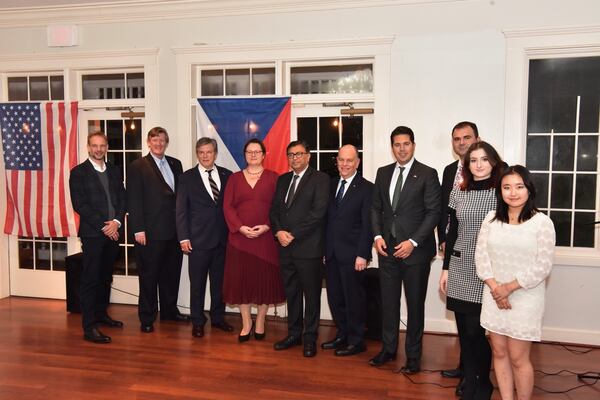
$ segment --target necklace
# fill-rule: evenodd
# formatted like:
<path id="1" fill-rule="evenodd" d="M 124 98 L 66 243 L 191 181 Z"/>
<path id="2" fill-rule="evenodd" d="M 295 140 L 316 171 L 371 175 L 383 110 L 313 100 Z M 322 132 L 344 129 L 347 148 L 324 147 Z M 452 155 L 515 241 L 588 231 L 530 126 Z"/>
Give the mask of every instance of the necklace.
<path id="1" fill-rule="evenodd" d="M 247 168 L 246 171 L 249 175 L 256 176 L 261 175 L 264 170 L 264 168 L 259 171 L 257 172 L 250 172 Z"/>

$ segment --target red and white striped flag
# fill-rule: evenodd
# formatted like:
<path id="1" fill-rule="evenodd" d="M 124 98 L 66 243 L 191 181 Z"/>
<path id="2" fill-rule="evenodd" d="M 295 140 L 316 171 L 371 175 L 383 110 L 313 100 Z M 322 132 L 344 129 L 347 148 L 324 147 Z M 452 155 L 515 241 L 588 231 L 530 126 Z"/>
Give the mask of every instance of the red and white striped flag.
<path id="1" fill-rule="evenodd" d="M 0 103 L 0 123 L 4 156 L 7 200 L 4 233 L 29 237 L 58 237 L 77 236 L 78 216 L 74 213 L 70 200 L 70 194 L 68 182 L 70 171 L 78 162 L 77 128 L 78 102 L 44 102 L 40 103 Z"/>

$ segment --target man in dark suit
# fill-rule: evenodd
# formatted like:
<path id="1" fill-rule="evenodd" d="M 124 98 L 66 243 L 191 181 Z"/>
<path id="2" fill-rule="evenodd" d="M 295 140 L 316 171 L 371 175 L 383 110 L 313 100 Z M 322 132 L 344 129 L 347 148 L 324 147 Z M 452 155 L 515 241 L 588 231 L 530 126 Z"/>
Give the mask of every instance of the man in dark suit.
<path id="1" fill-rule="evenodd" d="M 215 165 L 218 150 L 216 141 L 211 138 L 203 137 L 196 142 L 196 152 L 199 164 L 185 172 L 181 177 L 176 206 L 177 224 L 177 232 L 180 243 L 181 250 L 189 256 L 189 266 L 191 317 L 193 325 L 192 333 L 193 337 L 204 337 L 204 324 L 207 320 L 204 314 L 204 305 L 207 277 L 210 276 L 210 289 L 211 301 L 210 314 L 212 326 L 227 332 L 233 331 L 233 327 L 224 321 L 225 304 L 222 299 L 225 253 L 228 232 L 223 213 L 223 192 L 231 171 L 223 167 Z"/>
<path id="2" fill-rule="evenodd" d="M 462 181 L 462 160 L 471 144 L 480 141 L 479 136 L 478 129 L 475 123 L 467 121 L 463 121 L 456 124 L 452 130 L 452 148 L 459 159 L 446 166 L 443 172 L 442 187 L 441 217 L 437 229 L 439 245 L 439 249 L 443 257 L 445 250 L 446 235 L 449 218 L 448 207 L 450 195 L 453 188 L 459 186 Z M 445 370 L 441 371 L 442 376 L 450 378 L 462 378 L 462 360 L 456 369 Z M 442 270 L 440 281 L 440 287 L 446 286 L 448 270 Z M 459 383 L 456 390 L 458 395 L 460 394 L 462 385 Z"/>
<path id="3" fill-rule="evenodd" d="M 275 350 L 283 350 L 299 344 L 304 339 L 304 357 L 314 357 L 316 353 L 316 343 L 320 314 L 321 271 L 324 241 L 325 219 L 329 197 L 329 176 L 309 166 L 310 154 L 308 145 L 303 141 L 292 141 L 287 147 L 287 156 L 291 171 L 279 177 L 270 212 L 272 229 L 279 244 L 281 269 L 288 309 L 288 336 L 274 345 Z M 303 322 L 303 294 L 306 308 Z"/>
<path id="4" fill-rule="evenodd" d="M 375 247 L 379 255 L 380 281 L 383 307 L 382 312 L 382 335 L 383 349 L 369 361 L 372 366 L 380 366 L 396 358 L 399 332 L 401 291 L 404 284 L 408 318 L 405 348 L 407 361 L 402 370 L 406 373 L 415 373 L 419 371 L 422 352 L 422 339 L 424 327 L 424 307 L 431 262 L 436 252 L 434 230 L 439 221 L 441 205 L 441 191 L 436 171 L 414 159 L 415 144 L 413 130 L 404 126 L 399 126 L 393 130 L 390 137 L 392 150 L 397 162 L 378 169 L 375 184 L 372 206 L 372 222 L 375 239 Z"/>
<path id="5" fill-rule="evenodd" d="M 119 230 L 124 219 L 126 201 L 121 172 L 117 167 L 105 161 L 108 144 L 106 136 L 101 131 L 88 135 L 87 144 L 89 158 L 71 170 L 69 182 L 72 205 L 80 217 L 79 235 L 81 240 L 83 253 L 83 269 L 81 275 L 80 298 L 84 339 L 96 343 L 111 343 L 111 337 L 104 334 L 97 328 L 99 324 L 111 327 L 123 327 L 123 322 L 112 319 L 107 313 L 110 297 L 113 267 L 119 252 Z"/>
<path id="6" fill-rule="evenodd" d="M 366 351 L 366 346 L 363 340 L 365 328 L 366 310 L 366 294 L 363 285 L 363 272 L 371 258 L 373 240 L 371 224 L 371 204 L 373 189 L 373 184 L 356 173 L 360 160 L 356 146 L 346 145 L 340 148 L 336 160 L 340 177 L 332 180 L 327 218 L 326 239 L 326 278 L 328 302 L 332 315 L 337 327 L 336 337 L 332 340 L 321 344 L 322 349 L 335 349 L 335 356 L 349 356 Z"/>
<path id="7" fill-rule="evenodd" d="M 182 257 L 176 234 L 175 221 L 175 203 L 179 177 L 182 173 L 182 166 L 180 161 L 165 154 L 169 141 L 168 133 L 164 128 L 156 127 L 148 131 L 147 140 L 150 154 L 136 160 L 129 165 L 127 174 L 128 216 L 129 230 L 134 233 L 136 259 L 139 276 L 139 307 L 138 311 L 142 332 L 149 333 L 155 329 L 153 325 L 158 311 L 157 286 L 159 291 L 161 320 L 187 321 L 187 317 L 180 313 L 177 306 Z"/>

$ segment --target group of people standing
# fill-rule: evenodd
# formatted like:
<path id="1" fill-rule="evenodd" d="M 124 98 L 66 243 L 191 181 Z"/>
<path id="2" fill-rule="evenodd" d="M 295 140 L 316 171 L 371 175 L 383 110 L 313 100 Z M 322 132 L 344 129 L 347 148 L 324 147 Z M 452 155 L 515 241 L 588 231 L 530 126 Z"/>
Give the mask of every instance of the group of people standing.
<path id="1" fill-rule="evenodd" d="M 405 347 L 406 362 L 401 371 L 411 375 L 421 370 L 425 301 L 431 263 L 436 254 L 435 228 L 439 237 L 439 251 L 445 256 L 439 287 L 447 299 L 447 308 L 455 313 L 461 348 L 460 368 L 442 374 L 462 378 L 456 392 L 464 399 L 490 399 L 493 388 L 489 377 L 493 350 L 495 371 L 503 399 L 511 399 L 515 386 L 520 398 L 529 398 L 533 385 L 533 372 L 529 358 L 530 341 L 540 340 L 545 280 L 552 266 L 554 230 L 551 220 L 535 208 L 535 191 L 528 171 L 522 166 L 507 167 L 491 145 L 480 140 L 475 123 L 461 122 L 452 129 L 452 146 L 459 159 L 445 168 L 441 187 L 435 170 L 415 160 L 416 141 L 412 129 L 402 125 L 391 131 L 390 144 L 396 162 L 378 169 L 374 185 L 359 174 L 360 152 L 352 145 L 341 146 L 336 158 L 339 177 L 333 178 L 309 166 L 310 147 L 301 140 L 291 142 L 286 149 L 290 171 L 280 176 L 262 166 L 267 153 L 264 144 L 254 137 L 243 147 L 247 167 L 235 173 L 215 164 L 218 152 L 216 140 L 203 137 L 196 142 L 197 165 L 184 173 L 180 161 L 165 155 L 170 136 L 162 127 L 151 128 L 147 138 L 149 154 L 128 166 L 126 194 L 117 168 L 104 161 L 108 143 L 102 132 L 88 136 L 89 159 L 72 170 L 70 183 L 73 206 L 79 216 L 83 255 L 81 298 L 84 339 L 97 343 L 109 343 L 112 339 L 97 328 L 101 325 L 123 326 L 107 314 L 112 272 L 125 211 L 129 212 L 129 229 L 134 235 L 140 287 L 139 312 L 141 332 L 153 332 L 155 319 L 192 322 L 192 336 L 204 337 L 204 300 L 207 280 L 210 276 L 210 319 L 212 327 L 230 332 L 234 329 L 224 319 L 225 303 L 239 307 L 242 321 L 238 342 L 265 339 L 267 307 L 287 301 L 288 335 L 273 345 L 276 351 L 301 345 L 304 357 L 316 356 L 323 262 L 325 266 L 328 302 L 337 328 L 335 337 L 320 344 L 323 350 L 334 350 L 336 356 L 351 356 L 365 351 L 366 292 L 362 281 L 374 247 L 378 254 L 382 307 L 382 349 L 368 363 L 377 367 L 396 359 L 399 336 L 401 291 L 404 286 L 408 317 Z M 181 314 L 176 306 L 183 253 L 189 256 L 190 316 Z M 257 306 L 256 319 L 252 319 L 251 306 Z M 491 349 L 484 330 L 490 332 Z"/>

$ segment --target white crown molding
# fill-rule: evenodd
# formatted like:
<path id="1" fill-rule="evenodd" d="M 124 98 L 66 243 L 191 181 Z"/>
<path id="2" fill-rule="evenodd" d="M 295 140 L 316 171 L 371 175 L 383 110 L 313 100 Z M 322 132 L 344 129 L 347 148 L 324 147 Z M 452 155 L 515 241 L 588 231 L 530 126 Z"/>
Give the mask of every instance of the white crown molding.
<path id="1" fill-rule="evenodd" d="M 157 56 L 160 50 L 156 48 L 154 49 L 144 49 L 122 50 L 101 51 L 87 52 L 73 52 L 51 53 L 40 53 L 14 54 L 2 55 L 1 62 L 22 61 L 47 60 L 76 59 L 100 58 L 121 57 L 144 56 Z"/>
<path id="2" fill-rule="evenodd" d="M 600 33 L 600 25 L 595 25 L 593 26 L 581 26 L 561 27 L 547 28 L 525 29 L 515 29 L 503 30 L 503 33 L 506 38 L 519 38 L 541 36 L 588 34 Z"/>
<path id="3" fill-rule="evenodd" d="M 306 0 L 128 0 L 108 3 L 90 3 L 75 5 L 36 7 L 0 8 L 0 28 L 43 26 L 54 24 L 84 24 L 145 21 L 175 19 L 186 19 L 238 15 L 249 15 L 346 9 L 397 6 L 426 5 L 444 3 L 459 3 L 473 0 Z"/>

